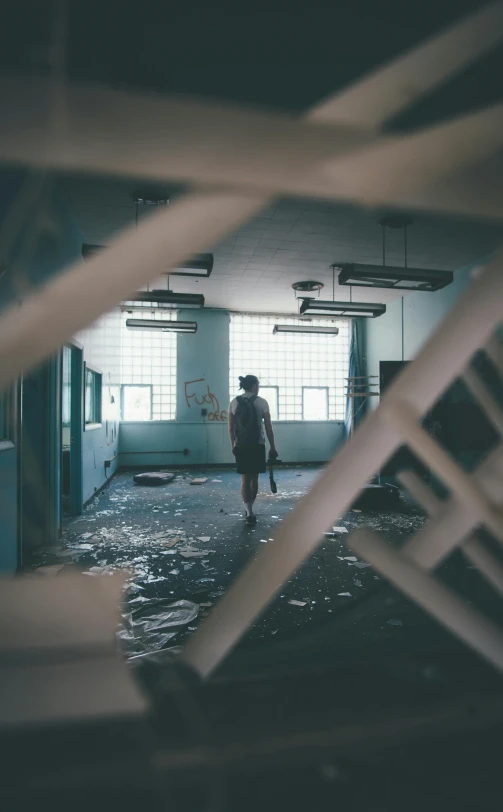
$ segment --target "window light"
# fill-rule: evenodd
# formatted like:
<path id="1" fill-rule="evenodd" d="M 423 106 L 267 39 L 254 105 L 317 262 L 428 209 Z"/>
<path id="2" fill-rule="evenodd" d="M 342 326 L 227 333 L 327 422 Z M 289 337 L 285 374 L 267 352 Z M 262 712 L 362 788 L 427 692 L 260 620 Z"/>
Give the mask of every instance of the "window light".
<path id="1" fill-rule="evenodd" d="M 351 324 L 349 319 L 315 319 L 312 326 L 333 328 L 337 327 L 339 333 L 336 338 L 330 334 L 287 333 L 273 335 L 274 325 L 305 327 L 307 320 L 289 316 L 231 313 L 229 342 L 230 346 L 229 371 L 230 401 L 238 394 L 238 377 L 250 373 L 256 375 L 260 382 L 260 395 L 269 401 L 272 415 L 277 403 L 277 420 L 282 421 L 300 421 L 304 420 L 303 399 L 303 387 L 328 388 L 328 420 L 344 420 L 346 413 L 346 380 L 348 373 Z"/>
<path id="2" fill-rule="evenodd" d="M 177 333 L 151 330 L 146 332 L 128 329 L 126 325 L 127 314 L 117 308 L 99 318 L 95 323 L 78 334 L 77 338 L 85 347 L 86 361 L 103 371 L 103 418 L 116 420 L 120 419 L 121 386 L 149 384 L 152 388 L 152 420 L 174 420 L 176 416 L 177 373 Z M 176 318 L 176 311 L 155 311 L 155 317 L 160 318 L 161 312 L 164 320 Z M 136 317 L 154 318 L 150 311 L 140 316 L 139 312 Z"/>

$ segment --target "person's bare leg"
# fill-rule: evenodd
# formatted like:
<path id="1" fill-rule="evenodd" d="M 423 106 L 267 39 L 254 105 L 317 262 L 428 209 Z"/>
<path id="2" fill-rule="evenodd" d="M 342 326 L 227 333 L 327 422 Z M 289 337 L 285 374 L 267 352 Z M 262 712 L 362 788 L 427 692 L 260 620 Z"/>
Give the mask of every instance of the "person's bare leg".
<path id="1" fill-rule="evenodd" d="M 257 496 L 258 490 L 258 483 L 259 475 L 257 474 L 251 476 L 251 481 L 250 485 L 251 493 L 251 497 L 252 505 L 255 501 Z"/>
<path id="2" fill-rule="evenodd" d="M 253 503 L 252 488 L 252 475 L 246 474 L 242 474 L 242 483 L 241 492 L 244 505 L 245 503 L 246 513 L 247 517 L 253 515 L 253 511 L 252 507 Z"/>

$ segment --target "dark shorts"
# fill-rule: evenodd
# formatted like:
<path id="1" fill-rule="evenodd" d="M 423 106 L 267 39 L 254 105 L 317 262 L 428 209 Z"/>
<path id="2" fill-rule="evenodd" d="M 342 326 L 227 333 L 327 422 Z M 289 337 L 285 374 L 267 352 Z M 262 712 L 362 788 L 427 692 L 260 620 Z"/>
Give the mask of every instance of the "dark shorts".
<path id="1" fill-rule="evenodd" d="M 258 474 L 266 472 L 266 456 L 264 443 L 250 446 L 236 447 L 235 452 L 237 469 L 237 473 L 242 474 Z"/>

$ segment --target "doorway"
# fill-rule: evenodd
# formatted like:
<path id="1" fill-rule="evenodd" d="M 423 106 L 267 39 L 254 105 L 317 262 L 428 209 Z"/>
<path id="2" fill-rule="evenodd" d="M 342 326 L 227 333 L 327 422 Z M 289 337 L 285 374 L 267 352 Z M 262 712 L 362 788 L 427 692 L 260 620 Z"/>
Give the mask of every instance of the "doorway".
<path id="1" fill-rule="evenodd" d="M 83 388 L 82 384 L 83 368 L 82 347 L 70 343 L 63 346 L 61 358 L 61 498 L 61 514 L 63 518 L 77 515 L 82 512 L 82 442 L 83 420 Z"/>

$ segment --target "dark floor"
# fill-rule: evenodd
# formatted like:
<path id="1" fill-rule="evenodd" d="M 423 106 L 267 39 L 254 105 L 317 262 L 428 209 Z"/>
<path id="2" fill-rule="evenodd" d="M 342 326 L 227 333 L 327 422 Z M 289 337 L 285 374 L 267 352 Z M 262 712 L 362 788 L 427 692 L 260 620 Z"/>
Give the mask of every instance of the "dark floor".
<path id="1" fill-rule="evenodd" d="M 154 751 L 148 762 L 159 766 L 153 782 L 150 767 L 144 779 L 137 752 L 122 764 L 130 740 L 119 732 L 120 744 L 110 747 L 110 730 L 99 727 L 89 745 L 78 727 L 73 748 L 63 736 L 64 759 L 54 760 L 54 747 L 43 749 L 52 755 L 40 768 L 40 745 L 35 746 L 36 787 L 59 787 L 68 751 L 81 775 L 86 809 L 96 796 L 117 799 L 118 783 L 129 801 L 129 774 L 139 781 L 139 806 L 154 790 L 175 809 L 289 809 L 399 810 L 408 809 L 498 810 L 501 805 L 498 759 L 503 713 L 500 676 L 434 621 L 361 562 L 349 560 L 343 533 L 326 538 L 209 681 L 201 681 L 171 657 L 197 629 L 233 580 L 265 543 L 273 544 L 274 528 L 312 484 L 318 468 L 279 468 L 277 497 L 270 494 L 265 476 L 257 505 L 258 523 L 254 529 L 244 525 L 237 475 L 229 470 L 180 472 L 172 483 L 156 488 L 133 485 L 132 472 L 120 472 L 79 518 L 66 523 L 62 548 L 45 549 L 35 564 L 46 577 L 77 569 L 91 577 L 123 569 L 130 572 L 119 644 L 134 668 L 132 672 L 150 702 L 146 729 L 141 729 L 141 748 L 147 741 Z M 351 512 L 333 521 L 338 528 L 370 525 L 384 533 L 390 544 L 402 544 L 425 520 L 403 495 L 392 513 Z M 494 615 L 498 603 L 478 573 L 458 555 L 445 562 L 436 575 Z M 19 758 L 25 763 L 25 739 L 4 749 L 12 755 L 12 776 Z M 95 788 L 88 775 L 106 776 L 110 761 L 110 796 Z M 204 557 L 184 558 L 184 547 L 207 552 Z M 12 785 L 14 798 L 27 783 L 24 775 Z M 189 485 L 195 474 L 209 477 L 204 486 Z M 51 768 L 54 785 L 46 781 Z"/>
<path id="2" fill-rule="evenodd" d="M 219 469 L 178 472 L 175 481 L 160 487 L 135 486 L 131 472 L 120 472 L 105 491 L 97 496 L 78 519 L 69 521 L 64 530 L 63 551 L 47 551 L 39 564 L 65 563 L 61 572 L 77 568 L 92 575 L 124 569 L 134 573 L 126 593 L 125 626 L 120 643 L 128 655 L 183 645 L 243 568 L 265 543 L 273 543 L 274 528 L 318 477 L 319 467 L 281 468 L 277 473 L 278 495 L 270 494 L 268 478 L 263 477 L 256 507 L 258 525 L 251 529 L 244 524 L 238 477 L 233 471 Z M 255 669 L 333 664 L 392 658 L 405 653 L 418 658 L 418 666 L 435 673 L 436 654 L 459 646 L 449 634 L 376 575 L 370 566 L 345 558 L 352 553 L 344 546 L 345 533 L 323 539 L 317 550 L 288 583 L 263 616 L 254 625 L 224 668 L 249 673 Z M 350 530 L 363 524 L 381 530 L 391 542 L 399 545 L 423 523 L 425 517 L 403 497 L 396 511 L 385 513 L 348 512 L 347 516 L 334 518 L 334 525 Z M 464 561 L 453 560 L 445 568 L 446 576 L 467 592 L 480 590 L 481 578 Z M 203 557 L 184 558 L 181 553 L 187 547 L 208 553 Z M 193 476 L 208 476 L 208 481 L 201 486 L 189 485 Z M 174 610 L 168 604 L 181 600 L 186 602 Z M 305 606 L 291 605 L 290 600 L 306 602 Z"/>

